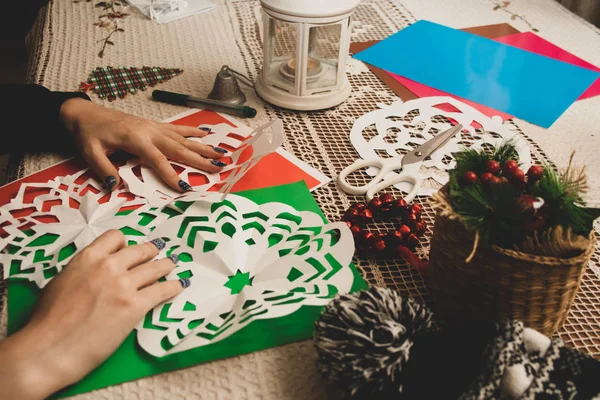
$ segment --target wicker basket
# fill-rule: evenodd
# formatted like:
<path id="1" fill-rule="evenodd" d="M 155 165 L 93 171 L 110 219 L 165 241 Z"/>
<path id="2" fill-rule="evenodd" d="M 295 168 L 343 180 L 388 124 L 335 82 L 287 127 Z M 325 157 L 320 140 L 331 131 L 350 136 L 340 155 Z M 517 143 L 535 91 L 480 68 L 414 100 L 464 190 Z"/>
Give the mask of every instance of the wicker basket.
<path id="1" fill-rule="evenodd" d="M 427 271 L 427 284 L 432 297 L 433 308 L 440 317 L 473 321 L 496 320 L 504 317 L 522 320 L 525 324 L 547 335 L 552 335 L 561 327 L 578 290 L 583 275 L 594 248 L 594 232 L 586 238 L 556 229 L 553 233 L 552 245 L 536 246 L 532 239 L 528 251 L 516 251 L 493 246 L 489 247 L 480 244 L 472 256 L 475 234 L 465 228 L 459 215 L 455 213 L 447 198 L 447 189 L 443 188 L 436 196 L 438 211 L 436 217 L 430 252 L 430 264 Z M 472 260 L 466 262 L 471 254 Z"/>

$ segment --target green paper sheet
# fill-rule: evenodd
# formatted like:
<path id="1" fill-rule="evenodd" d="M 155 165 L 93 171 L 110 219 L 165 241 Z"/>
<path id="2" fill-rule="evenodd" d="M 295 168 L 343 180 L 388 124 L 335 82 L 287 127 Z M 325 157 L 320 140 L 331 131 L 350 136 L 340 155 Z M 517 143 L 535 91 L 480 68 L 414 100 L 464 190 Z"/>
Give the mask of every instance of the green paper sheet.
<path id="1" fill-rule="evenodd" d="M 254 321 L 241 330 L 218 342 L 160 358 L 153 357 L 144 351 L 137 343 L 135 331 L 131 333 L 112 356 L 78 383 L 56 394 L 54 398 L 62 398 L 145 377 L 155 374 L 179 369 L 210 361 L 248 353 L 273 347 L 312 337 L 315 322 L 323 308 L 318 306 L 304 306 L 292 314 L 279 318 Z M 236 193 L 257 203 L 279 202 L 287 204 L 301 211 L 310 211 L 318 214 L 325 220 L 318 206 L 304 182 Z M 35 284 L 28 282 L 8 282 L 8 330 L 10 335 L 25 326 L 40 291 Z M 368 287 L 353 265 L 351 267 L 354 277 L 352 292 Z"/>

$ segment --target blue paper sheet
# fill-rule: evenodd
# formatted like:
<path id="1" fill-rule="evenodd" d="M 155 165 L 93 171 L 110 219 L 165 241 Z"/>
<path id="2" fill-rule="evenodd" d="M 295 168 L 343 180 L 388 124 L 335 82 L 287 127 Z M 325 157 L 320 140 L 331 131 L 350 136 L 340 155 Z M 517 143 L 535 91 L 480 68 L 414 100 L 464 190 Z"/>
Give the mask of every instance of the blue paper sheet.
<path id="1" fill-rule="evenodd" d="M 599 73 L 539 55 L 468 33 L 423 20 L 416 23 L 363 51 L 355 55 L 357 59 L 394 73 L 457 96 L 494 108 L 543 127 L 548 127 L 599 77 Z"/>

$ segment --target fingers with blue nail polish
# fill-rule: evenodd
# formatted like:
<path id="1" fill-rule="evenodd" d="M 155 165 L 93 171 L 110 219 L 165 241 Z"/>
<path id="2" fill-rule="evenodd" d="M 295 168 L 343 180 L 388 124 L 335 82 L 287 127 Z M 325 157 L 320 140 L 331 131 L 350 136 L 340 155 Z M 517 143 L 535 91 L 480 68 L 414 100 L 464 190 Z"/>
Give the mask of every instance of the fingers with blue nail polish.
<path id="1" fill-rule="evenodd" d="M 184 191 L 188 191 L 192 190 L 192 187 L 186 182 L 182 180 L 179 180 L 178 184 L 180 188 Z"/>
<path id="2" fill-rule="evenodd" d="M 184 289 L 188 288 L 191 284 L 191 283 L 190 279 L 184 278 L 180 279 L 179 280 L 179 281 L 181 285 Z"/>
<path id="3" fill-rule="evenodd" d="M 107 176 L 105 179 L 105 184 L 108 190 L 108 191 L 112 191 L 114 187 L 115 187 L 117 183 L 117 179 L 114 176 L 110 175 L 112 176 Z"/>
<path id="4" fill-rule="evenodd" d="M 223 167 L 227 166 L 227 164 L 219 160 L 212 160 L 209 162 L 215 166 L 219 167 Z"/>
<path id="5" fill-rule="evenodd" d="M 217 152 L 223 154 L 229 153 L 228 152 L 227 150 L 220 147 L 214 146 L 213 145 L 213 149 Z"/>
<path id="6" fill-rule="evenodd" d="M 203 131 L 211 133 L 210 132 L 212 131 L 211 128 L 207 127 L 199 127 L 199 129 Z"/>
<path id="7" fill-rule="evenodd" d="M 156 247 L 159 251 L 165 248 L 166 244 L 166 243 L 163 239 L 159 238 L 157 238 L 150 241 L 152 244 L 156 246 Z"/>
<path id="8" fill-rule="evenodd" d="M 172 254 L 167 257 L 168 258 L 175 264 L 177 264 L 179 261 L 179 256 L 176 254 Z"/>

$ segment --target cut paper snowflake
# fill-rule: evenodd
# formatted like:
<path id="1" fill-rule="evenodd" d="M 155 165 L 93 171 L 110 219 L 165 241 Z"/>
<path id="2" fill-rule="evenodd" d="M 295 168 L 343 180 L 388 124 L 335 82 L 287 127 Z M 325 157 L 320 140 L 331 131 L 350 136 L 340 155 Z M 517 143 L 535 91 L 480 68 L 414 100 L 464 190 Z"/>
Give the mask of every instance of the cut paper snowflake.
<path id="1" fill-rule="evenodd" d="M 176 161 L 171 161 L 171 164 L 179 174 L 182 179 L 190 184 L 194 191 L 205 192 L 211 190 L 218 190 L 224 194 L 228 193 L 236 182 L 253 166 L 263 157 L 277 150 L 283 142 L 284 136 L 282 120 L 275 119 L 251 132 L 247 127 L 233 127 L 228 124 L 219 124 L 215 126 L 210 126 L 212 133 L 201 139 L 197 138 L 187 138 L 208 145 L 221 147 L 233 153 L 220 159 L 229 164 L 221 172 L 211 174 Z M 151 206 L 160 207 L 179 197 L 181 193 L 168 187 L 151 168 L 141 164 L 141 159 L 129 160 L 126 165 L 119 169 L 119 174 L 126 183 L 130 192 L 146 198 Z"/>
<path id="2" fill-rule="evenodd" d="M 260 127 L 246 140 L 236 150 L 232 155 L 233 160 L 238 159 L 235 162 L 236 167 L 232 169 L 220 188 L 219 192 L 226 195 L 233 187 L 244 175 L 249 170 L 260 161 L 261 158 L 277 150 L 283 143 L 284 138 L 283 127 L 283 122 L 279 119 L 275 119 Z"/>
<path id="3" fill-rule="evenodd" d="M 515 144 L 522 169 L 527 170 L 531 164 L 530 145 L 498 117 L 490 118 L 470 106 L 450 97 L 426 97 L 404 102 L 398 101 L 381 109 L 366 114 L 356 120 L 350 134 L 350 141 L 362 159 L 387 158 L 398 158 L 399 162 L 403 155 L 432 138 L 437 134 L 450 128 L 452 124 L 460 123 L 466 128 L 423 162 L 420 172 L 424 181 L 417 195 L 428 196 L 440 189 L 449 179 L 447 171 L 454 168 L 455 162 L 452 153 L 459 152 L 465 147 L 476 149 L 491 147 L 510 140 Z M 407 194 L 411 188 L 410 183 L 401 183 L 394 186 Z M 377 168 L 371 168 L 366 171 L 370 176 L 376 176 Z M 391 172 L 388 178 L 397 173 Z"/>
<path id="4" fill-rule="evenodd" d="M 23 279 L 35 282 L 41 289 L 64 268 L 73 256 L 109 229 L 122 229 L 129 244 L 139 243 L 145 240 L 151 229 L 145 221 L 160 220 L 153 216 L 144 199 L 122 191 L 108 193 L 84 170 L 77 174 L 52 180 L 46 183 L 23 183 L 15 197 L 5 206 L 0 207 L 1 245 L 0 263 L 4 266 L 4 279 Z"/>
<path id="5" fill-rule="evenodd" d="M 167 246 L 159 257 L 178 253 L 180 260 L 168 279 L 190 278 L 192 284 L 177 297 L 154 308 L 137 327 L 137 341 L 146 352 L 159 357 L 218 342 L 243 328 L 255 320 L 278 318 L 291 314 L 304 306 L 321 306 L 327 304 L 335 294 L 350 292 L 354 278 L 350 265 L 354 250 L 352 234 L 345 223 L 326 224 L 319 215 L 311 212 L 302 212 L 282 203 L 268 203 L 260 205 L 237 195 L 230 195 L 224 200 L 216 193 L 203 194 L 193 193 L 180 199 L 179 205 L 185 205 L 183 213 L 164 222 L 153 231 L 150 238 L 165 238 Z"/>

